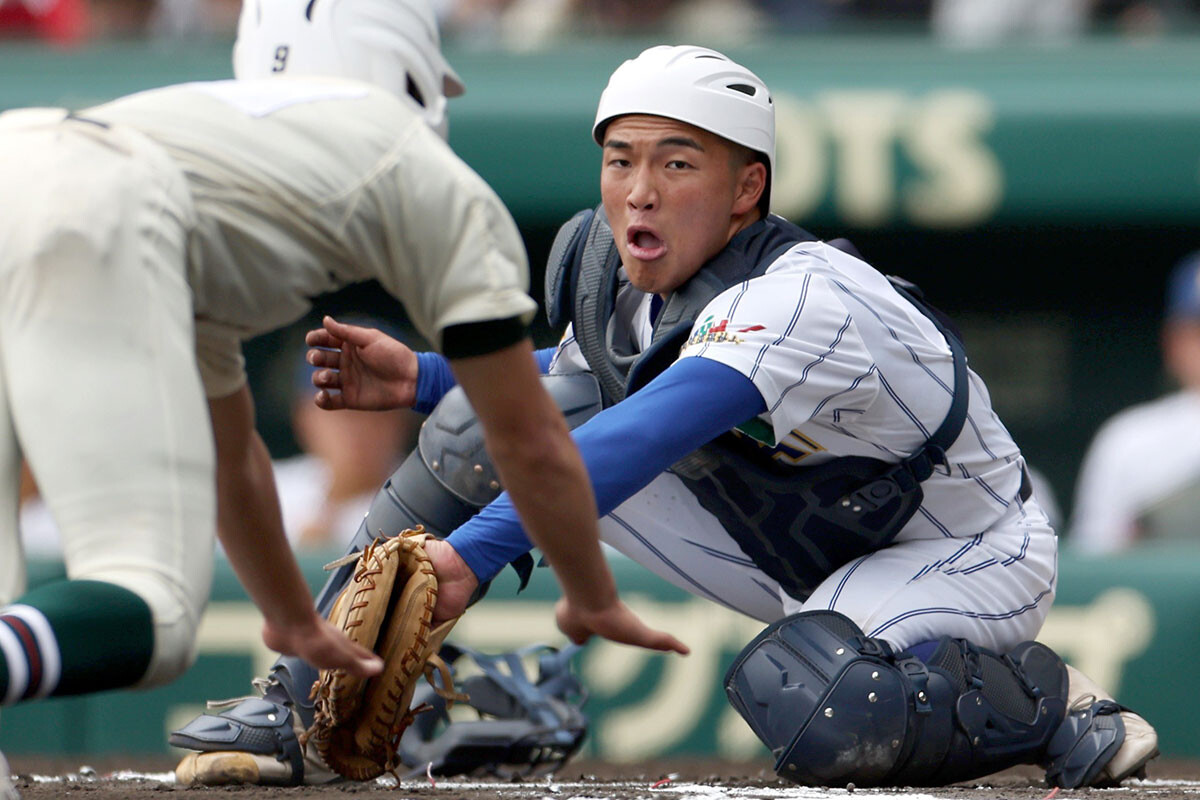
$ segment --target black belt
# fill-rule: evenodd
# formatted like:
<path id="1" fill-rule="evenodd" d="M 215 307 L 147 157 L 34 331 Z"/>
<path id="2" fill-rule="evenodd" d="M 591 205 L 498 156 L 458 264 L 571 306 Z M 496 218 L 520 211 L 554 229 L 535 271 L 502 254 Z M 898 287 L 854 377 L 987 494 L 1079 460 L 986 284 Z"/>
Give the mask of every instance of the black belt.
<path id="1" fill-rule="evenodd" d="M 1022 502 L 1027 502 L 1032 495 L 1033 490 L 1031 478 L 1026 467 L 1022 464 L 1021 473 L 1022 477 L 1019 491 L 1019 495 Z"/>

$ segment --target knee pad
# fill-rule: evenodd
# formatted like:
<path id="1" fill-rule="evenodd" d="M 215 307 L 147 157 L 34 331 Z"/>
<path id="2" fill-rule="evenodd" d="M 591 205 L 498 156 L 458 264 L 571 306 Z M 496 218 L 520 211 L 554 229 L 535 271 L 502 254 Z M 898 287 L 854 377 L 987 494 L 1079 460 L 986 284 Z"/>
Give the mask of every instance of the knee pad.
<path id="1" fill-rule="evenodd" d="M 939 785 L 980 776 L 1018 764 L 1038 762 L 1066 711 L 1066 666 L 1050 649 L 1028 642 L 1002 657 L 958 639 L 942 639 L 928 665 L 906 653 L 897 653 L 884 641 L 867 637 L 851 620 L 833 611 L 799 613 L 772 624 L 741 652 L 725 677 L 728 700 L 774 754 L 776 773 L 794 782 L 812 785 Z"/>
<path id="2" fill-rule="evenodd" d="M 725 688 L 729 701 L 776 757 L 775 770 L 780 776 L 798 783 L 818 785 L 843 785 L 850 780 L 864 785 L 881 783 L 895 768 L 907 739 L 914 691 L 910 681 L 886 659 L 891 654 L 866 637 L 850 619 L 833 612 L 801 612 L 770 625 L 741 652 L 725 676 Z"/>

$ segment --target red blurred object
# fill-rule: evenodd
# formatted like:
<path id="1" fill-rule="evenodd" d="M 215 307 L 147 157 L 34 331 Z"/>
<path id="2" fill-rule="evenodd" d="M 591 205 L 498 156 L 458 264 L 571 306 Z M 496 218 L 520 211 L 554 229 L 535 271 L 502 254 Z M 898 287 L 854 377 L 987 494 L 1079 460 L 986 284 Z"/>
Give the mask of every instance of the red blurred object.
<path id="1" fill-rule="evenodd" d="M 62 46 L 70 46 L 80 44 L 87 38 L 90 28 L 89 0 L 0 0 L 0 36 L 31 36 L 41 38 Z"/>

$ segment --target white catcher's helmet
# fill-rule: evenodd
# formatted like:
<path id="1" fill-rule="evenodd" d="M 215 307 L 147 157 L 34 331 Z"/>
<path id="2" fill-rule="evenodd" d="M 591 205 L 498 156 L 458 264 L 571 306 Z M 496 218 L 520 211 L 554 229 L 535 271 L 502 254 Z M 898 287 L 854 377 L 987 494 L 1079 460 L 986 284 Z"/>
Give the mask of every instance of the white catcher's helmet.
<path id="1" fill-rule="evenodd" d="M 448 126 L 446 114 L 447 97 L 461 95 L 464 85 L 441 53 L 436 18 L 428 0 L 244 0 L 233 55 L 234 74 L 237 79 L 252 79 L 274 75 L 340 77 L 362 80 L 384 88 L 398 96 L 416 101 L 427 123 L 445 138 Z"/>
<path id="2" fill-rule="evenodd" d="M 768 88 L 755 74 L 717 51 L 697 46 L 653 46 L 617 68 L 601 96 L 593 129 L 593 138 L 602 145 L 606 125 L 618 116 L 633 114 L 656 115 L 684 122 L 715 134 L 766 156 L 769 180 L 773 177 L 775 157 L 775 110 Z M 769 181 L 763 197 L 762 208 L 766 209 L 770 187 Z"/>

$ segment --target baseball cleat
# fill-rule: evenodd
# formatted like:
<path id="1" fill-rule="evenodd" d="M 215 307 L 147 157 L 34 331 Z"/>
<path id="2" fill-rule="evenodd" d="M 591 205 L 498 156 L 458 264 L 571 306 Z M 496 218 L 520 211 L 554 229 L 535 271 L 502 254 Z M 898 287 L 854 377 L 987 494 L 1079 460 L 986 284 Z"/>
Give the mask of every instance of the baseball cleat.
<path id="1" fill-rule="evenodd" d="M 208 749 L 186 755 L 174 770 L 178 785 L 222 786 L 243 784 L 288 786 L 324 784 L 341 779 L 322 762 L 312 747 L 300 747 L 289 710 L 264 701 L 249 699 L 227 716 L 204 715 L 172 735 L 171 742 L 177 746 L 204 747 Z M 280 722 L 273 728 L 243 724 L 253 720 L 254 714 L 246 714 L 247 709 Z M 225 739 L 225 749 L 218 749 L 213 741 L 219 737 Z M 261 714 L 261 710 L 273 708 L 280 713 Z"/>
<path id="2" fill-rule="evenodd" d="M 291 672 L 283 665 L 276 668 L 271 679 L 255 679 L 254 684 L 265 695 L 210 703 L 211 709 L 226 708 L 218 714 L 204 713 L 168 736 L 173 746 L 200 751 L 185 756 L 175 770 L 177 783 L 181 785 L 207 785 L 214 786 L 239 784 L 292 785 L 328 783 L 338 778 L 320 759 L 313 748 L 300 746 L 300 735 L 305 729 L 305 712 L 311 713 L 309 708 L 291 699 Z"/>
<path id="3" fill-rule="evenodd" d="M 1067 665 L 1069 680 L 1068 715 L 1060 732 L 1050 744 L 1053 751 L 1061 733 L 1065 735 L 1062 741 L 1074 739 L 1054 764 L 1048 769 L 1047 780 L 1053 785 L 1072 789 L 1080 786 L 1112 787 L 1131 777 L 1144 778 L 1147 763 L 1159 754 L 1156 731 L 1143 717 L 1116 702 L 1111 695 L 1074 667 Z"/>
<path id="4" fill-rule="evenodd" d="M 1126 779 L 1132 777 L 1145 779 L 1147 762 L 1159 755 L 1157 734 L 1153 727 L 1143 718 L 1134 712 L 1124 709 L 1119 713 L 1125 725 L 1125 739 L 1119 750 L 1101 772 L 1097 782 L 1092 786 L 1103 787 L 1116 786 Z"/>
<path id="5" fill-rule="evenodd" d="M 1130 777 L 1144 778 L 1146 764 L 1159 754 L 1157 744 L 1158 738 L 1155 729 L 1140 715 L 1120 705 L 1119 715 L 1124 724 L 1125 733 L 1124 739 L 1119 748 L 1090 785 L 1098 787 L 1112 787 Z M 1106 701 L 1114 702 L 1113 697 L 1080 671 L 1068 664 L 1069 688 L 1069 709 Z"/>

